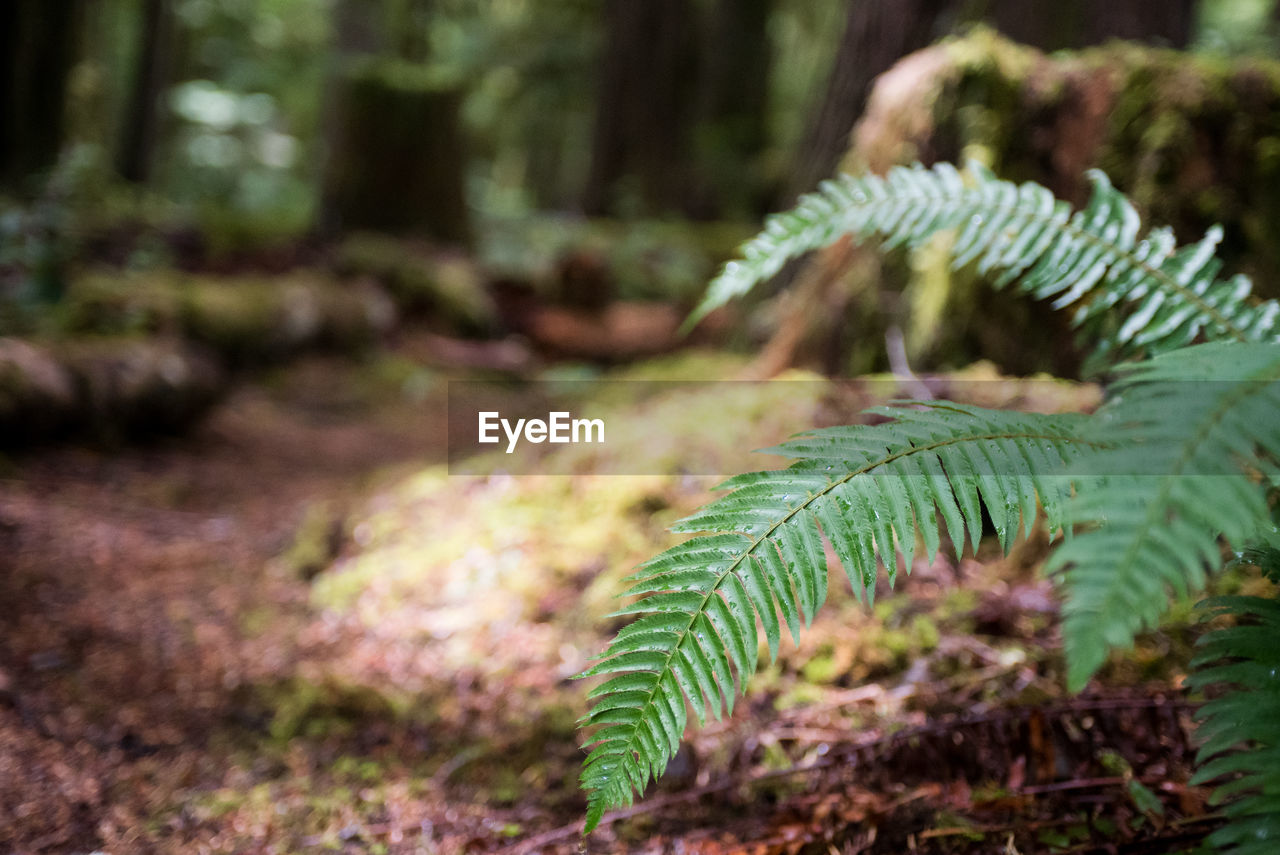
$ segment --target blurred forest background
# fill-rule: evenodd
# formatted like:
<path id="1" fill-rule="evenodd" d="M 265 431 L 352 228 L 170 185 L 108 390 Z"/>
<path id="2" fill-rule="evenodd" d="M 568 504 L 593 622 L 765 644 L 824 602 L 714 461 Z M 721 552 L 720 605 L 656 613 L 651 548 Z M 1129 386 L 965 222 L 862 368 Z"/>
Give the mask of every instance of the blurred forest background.
<path id="1" fill-rule="evenodd" d="M 727 473 L 765 465 L 744 452 L 882 401 L 913 370 L 930 392 L 988 405 L 1087 410 L 1098 397 L 1064 320 L 1046 307 L 991 292 L 928 251 L 881 262 L 843 243 L 792 266 L 751 302 L 716 312 L 686 338 L 677 330 L 709 279 L 763 220 L 836 171 L 970 158 L 1081 203 L 1086 169 L 1101 166 L 1150 218 L 1189 240 L 1222 223 L 1222 255 L 1266 296 L 1280 295 L 1280 2 L 1264 0 L 10 0 L 0 1 L 0 603 L 0 843 L 12 852 L 579 852 L 576 725 L 586 688 L 568 679 L 603 647 L 619 578 L 670 540 L 663 528 L 704 500 L 714 480 L 683 475 L 680 449 Z M 1055 600 L 1036 570 L 1045 547 L 1036 535 L 1007 559 L 990 549 L 924 565 L 870 613 L 840 594 L 804 641 L 764 672 L 737 717 L 690 737 L 652 806 L 608 818 L 586 852 L 821 852 L 1163 851 L 1193 848 L 1217 820 L 1189 776 L 1188 709 L 1179 689 L 1196 631 L 1187 609 L 1108 668 L 1089 697 L 1063 700 Z M 630 433 L 618 449 L 546 461 L 562 477 L 448 476 L 447 380 L 760 379 L 811 381 L 586 401 Z M 626 445 L 660 434 L 674 450 L 666 469 L 624 478 Z"/>

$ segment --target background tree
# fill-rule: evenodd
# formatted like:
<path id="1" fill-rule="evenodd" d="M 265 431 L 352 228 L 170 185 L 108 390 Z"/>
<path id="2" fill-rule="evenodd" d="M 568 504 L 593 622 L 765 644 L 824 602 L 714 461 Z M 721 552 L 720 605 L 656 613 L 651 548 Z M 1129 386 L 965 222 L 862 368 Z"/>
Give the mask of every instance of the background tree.
<path id="1" fill-rule="evenodd" d="M 833 173 L 837 163 L 848 147 L 850 131 L 863 110 L 874 79 L 907 54 L 924 47 L 946 32 L 940 19 L 957 5 L 953 0 L 849 0 L 843 35 L 823 96 L 793 163 L 787 195 L 792 198 Z"/>
<path id="2" fill-rule="evenodd" d="M 864 108 L 873 80 L 906 54 L 924 47 L 962 24 L 987 21 L 1015 40 L 1048 50 L 1079 48 L 1117 38 L 1185 47 L 1190 39 L 1196 6 L 1194 0 L 1072 0 L 1063 3 L 1046 0 L 989 0 L 977 3 L 961 3 L 956 0 L 849 0 L 843 37 L 826 89 L 790 173 L 788 201 L 832 174 L 842 154 L 849 148 L 849 133 Z"/>
<path id="3" fill-rule="evenodd" d="M 590 162 L 582 206 L 589 215 L 629 209 L 637 213 L 669 213 L 685 210 L 693 174 L 692 151 L 693 124 L 696 114 L 697 87 L 689 84 L 698 77 L 699 46 L 696 34 L 696 4 L 689 0 L 654 0 L 640 4 L 626 0 L 611 0 L 604 6 L 604 40 Z"/>
<path id="4" fill-rule="evenodd" d="M 435 73 L 428 64 L 430 4 L 421 0 L 394 0 L 377 8 L 384 30 L 364 36 L 365 40 L 387 46 L 380 52 L 340 56 L 332 91 L 330 149 L 324 177 L 323 225 L 328 228 L 373 229 L 423 234 L 446 242 L 466 244 L 472 235 L 464 193 L 465 159 L 458 121 L 463 92 L 456 83 Z M 337 7 L 338 30 L 362 8 L 355 3 L 343 3 Z"/>
<path id="5" fill-rule="evenodd" d="M 77 55 L 82 7 L 82 0 L 6 0 L 0 7 L 0 184 L 13 186 L 29 176 L 44 171 L 55 163 L 63 141 L 66 84 Z"/>
<path id="6" fill-rule="evenodd" d="M 151 177 L 159 142 L 163 97 L 171 81 L 170 77 L 174 31 L 172 0 L 144 0 L 141 13 L 139 47 L 124 113 L 119 147 L 116 154 L 116 170 L 126 181 L 145 184 Z"/>

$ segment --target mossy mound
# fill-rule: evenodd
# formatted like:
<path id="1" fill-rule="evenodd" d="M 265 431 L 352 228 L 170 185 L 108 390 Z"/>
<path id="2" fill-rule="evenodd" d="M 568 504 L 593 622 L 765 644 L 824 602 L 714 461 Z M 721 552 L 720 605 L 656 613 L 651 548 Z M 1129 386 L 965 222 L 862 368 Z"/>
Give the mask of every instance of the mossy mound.
<path id="1" fill-rule="evenodd" d="M 65 298 L 41 320 L 37 340 L 0 339 L 0 448 L 19 447 L 71 436 L 112 442 L 180 431 L 197 419 L 228 389 L 228 369 L 244 369 L 282 362 L 310 349 L 356 354 L 376 345 L 397 320 L 393 302 L 376 287 L 346 286 L 316 274 L 297 274 L 280 278 L 190 276 L 169 270 L 140 274 L 100 272 L 74 278 Z"/>
<path id="2" fill-rule="evenodd" d="M 80 340 L 55 346 L 55 351 L 76 383 L 77 405 L 72 432 L 102 441 L 113 441 L 176 433 L 200 418 L 228 389 L 227 376 L 218 361 L 208 352 L 178 341 L 162 339 L 105 338 Z"/>
<path id="3" fill-rule="evenodd" d="M 301 276 L 283 279 L 198 280 L 188 288 L 183 303 L 182 327 L 185 335 L 213 349 L 235 366 L 281 361 L 301 351 L 318 348 L 354 352 L 370 347 L 394 323 L 394 309 L 377 291 L 341 287 L 324 279 Z"/>
<path id="4" fill-rule="evenodd" d="M 882 172 L 896 163 L 980 160 L 1006 179 L 1037 181 L 1078 205 L 1088 196 L 1087 169 L 1099 166 L 1137 205 L 1149 223 L 1171 225 L 1182 241 L 1196 240 L 1215 222 L 1225 228 L 1220 253 L 1229 267 L 1253 275 L 1261 295 L 1280 296 L 1280 63 L 1261 59 L 1224 60 L 1119 42 L 1088 50 L 1048 54 L 1010 42 L 989 29 L 980 28 L 907 57 L 878 80 L 842 168 Z M 1025 342 L 1003 341 L 1012 329 L 1045 328 L 1048 338 L 1067 339 L 1063 319 L 1045 307 L 1012 306 L 1019 301 L 973 286 L 972 278 L 937 276 L 937 265 L 925 263 L 933 283 L 912 295 L 912 302 L 928 304 L 939 328 L 918 331 L 912 349 L 952 362 L 967 361 L 979 347 L 1007 368 L 1049 367 L 1069 372 L 1068 358 L 1058 353 L 1048 365 L 1023 362 Z"/>
<path id="5" fill-rule="evenodd" d="M 69 436 L 106 441 L 174 433 L 201 417 L 227 389 L 227 377 L 217 360 L 204 351 L 171 339 L 116 338 L 83 339 L 44 345 L 13 339 L 0 339 L 0 447 L 9 448 L 27 446 Z"/>
<path id="6" fill-rule="evenodd" d="M 234 367 L 276 362 L 308 349 L 320 348 L 354 353 L 372 346 L 395 322 L 395 308 L 377 289 L 346 287 L 315 274 L 296 274 L 282 278 L 192 276 L 166 271 L 141 274 L 98 273 L 76 279 L 54 322 L 58 334 L 168 334 L 199 342 Z"/>
<path id="7" fill-rule="evenodd" d="M 47 350 L 18 339 L 0 337 L 0 446 L 12 447 L 38 441 L 42 438 L 63 432 L 77 407 L 77 390 L 73 376 L 64 364 Z"/>
<path id="8" fill-rule="evenodd" d="M 340 274 L 350 277 L 370 276 L 384 287 L 403 311 L 431 316 L 450 329 L 473 333 L 491 330 L 495 317 L 495 309 L 481 272 L 464 256 L 457 253 L 435 251 L 425 242 L 401 239 L 377 233 L 357 233 L 348 237 L 338 248 L 335 263 Z"/>
<path id="9" fill-rule="evenodd" d="M 907 58 L 878 80 L 845 166 L 880 171 L 897 162 L 981 159 L 1007 179 L 1037 181 L 1077 204 L 1087 197 L 1086 169 L 1100 166 L 1152 221 L 1173 226 L 1183 240 L 1197 239 L 1214 222 L 1224 225 L 1223 255 L 1256 274 L 1265 292 L 1280 293 L 1280 81 L 1280 62 L 1255 58 L 1229 60 L 1119 42 L 1102 47 L 1050 55 L 1008 41 L 989 29 L 978 29 L 966 36 L 947 41 Z"/>

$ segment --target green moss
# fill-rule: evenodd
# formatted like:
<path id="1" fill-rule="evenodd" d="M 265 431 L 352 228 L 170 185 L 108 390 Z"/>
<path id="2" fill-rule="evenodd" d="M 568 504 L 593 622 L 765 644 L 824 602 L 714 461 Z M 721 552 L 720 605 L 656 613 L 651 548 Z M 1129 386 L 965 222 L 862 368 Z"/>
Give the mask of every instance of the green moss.
<path id="1" fill-rule="evenodd" d="M 1226 235 L 1218 251 L 1231 269 L 1251 274 L 1262 296 L 1280 296 L 1280 84 L 1280 62 L 1264 59 L 1224 59 L 1124 43 L 1049 55 L 1010 42 L 981 26 L 904 62 L 892 88 L 900 99 L 874 98 L 846 162 L 885 168 L 893 161 L 978 159 L 1008 178 L 1038 181 L 1079 204 L 1087 198 L 1086 168 L 1101 167 L 1151 221 L 1171 224 L 1182 243 L 1199 239 L 1211 224 L 1222 223 Z M 990 299 L 988 287 L 975 288 L 973 271 L 950 271 L 937 261 L 938 252 L 927 248 L 913 264 L 908 291 L 907 347 L 916 367 L 955 367 L 983 354 L 1017 373 L 1046 369 L 1065 377 L 1080 369 L 1064 319 L 1022 297 Z M 1056 348 L 1018 346 L 1006 331 L 1026 327 L 1043 329 Z M 885 320 L 857 333 L 879 340 Z"/>
<path id="2" fill-rule="evenodd" d="M 836 655 L 833 646 L 825 643 L 805 664 L 802 669 L 803 678 L 812 683 L 830 683 L 836 681 L 841 675 L 847 671 L 847 663 L 841 663 Z"/>
<path id="3" fill-rule="evenodd" d="M 394 320 L 394 312 L 374 293 L 344 287 L 315 275 L 297 274 L 269 279 L 200 277 L 184 281 L 181 290 L 181 328 L 185 335 L 208 346 L 236 365 L 258 364 L 281 360 L 305 349 L 326 348 L 355 353 L 373 345 Z"/>
<path id="4" fill-rule="evenodd" d="M 399 306 L 409 312 L 430 313 L 467 333 L 491 329 L 495 321 L 495 309 L 482 276 L 475 266 L 462 256 L 436 252 L 422 243 L 369 232 L 350 235 L 338 248 L 336 262 L 338 270 L 346 276 L 371 276 L 385 287 Z"/>
<path id="5" fill-rule="evenodd" d="M 382 719 L 403 720 L 412 714 L 415 719 L 430 718 L 430 712 L 424 708 L 420 698 L 394 695 L 365 686 L 347 685 L 336 681 L 318 682 L 297 678 L 264 691 L 263 701 L 271 712 L 269 731 L 273 740 L 281 744 L 300 737 L 315 739 L 333 735 L 349 735 L 369 721 Z"/>
<path id="6" fill-rule="evenodd" d="M 308 504 L 291 545 L 280 558 L 293 574 L 309 580 L 326 567 L 335 556 L 337 541 L 341 534 L 341 522 L 328 502 L 318 501 Z"/>
<path id="7" fill-rule="evenodd" d="M 65 298 L 54 310 L 51 320 L 52 332 L 71 334 L 132 334 L 176 331 L 181 312 L 181 294 L 178 276 L 168 271 L 133 273 L 100 271 L 73 278 Z"/>

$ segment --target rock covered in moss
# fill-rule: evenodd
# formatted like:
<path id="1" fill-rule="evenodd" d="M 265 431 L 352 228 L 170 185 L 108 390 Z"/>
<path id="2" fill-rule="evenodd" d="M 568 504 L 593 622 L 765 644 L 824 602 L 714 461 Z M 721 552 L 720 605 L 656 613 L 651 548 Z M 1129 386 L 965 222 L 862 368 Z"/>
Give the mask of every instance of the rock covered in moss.
<path id="1" fill-rule="evenodd" d="M 75 433 L 100 440 L 118 441 L 177 432 L 202 417 L 228 388 L 227 375 L 215 357 L 204 350 L 174 339 L 107 338 L 79 340 L 56 345 L 56 351 L 75 385 L 77 404 Z"/>
<path id="2" fill-rule="evenodd" d="M 0 338 L 0 447 L 12 447 L 37 442 L 44 438 L 60 434 L 72 421 L 77 408 L 77 392 L 73 374 L 47 349 L 13 338 Z"/>
<path id="3" fill-rule="evenodd" d="M 1258 58 L 1228 60 L 1121 42 L 1075 52 L 1045 53 L 1008 41 L 989 29 L 981 28 L 907 57 L 877 81 L 844 168 L 882 171 L 895 163 L 982 160 L 1007 179 L 1037 181 L 1077 204 L 1087 197 L 1086 169 L 1100 166 L 1153 223 L 1172 225 L 1183 241 L 1198 239 L 1211 224 L 1221 223 L 1226 233 L 1221 250 L 1227 261 L 1255 274 L 1261 294 L 1280 295 L 1280 62 Z"/>
<path id="4" fill-rule="evenodd" d="M 390 300 L 376 288 L 345 286 L 313 273 L 297 273 L 283 278 L 194 276 L 170 271 L 157 271 L 141 274 L 98 272 L 77 278 L 56 317 L 59 333 L 120 335 L 127 334 L 165 334 L 189 339 L 204 345 L 234 367 L 277 362 L 304 350 L 320 348 L 353 353 L 374 345 L 396 322 L 396 309 Z"/>
<path id="5" fill-rule="evenodd" d="M 351 277 L 370 277 L 386 288 L 397 304 L 407 312 L 423 314 L 436 320 L 443 326 L 457 331 L 473 333 L 490 330 L 495 323 L 496 311 L 483 275 L 468 258 L 455 252 L 440 251 L 421 241 L 407 240 L 370 232 L 350 235 L 338 248 L 335 263 L 339 273 Z"/>

